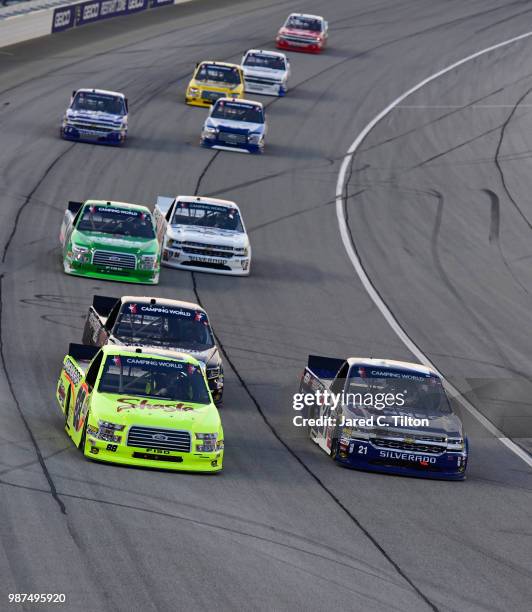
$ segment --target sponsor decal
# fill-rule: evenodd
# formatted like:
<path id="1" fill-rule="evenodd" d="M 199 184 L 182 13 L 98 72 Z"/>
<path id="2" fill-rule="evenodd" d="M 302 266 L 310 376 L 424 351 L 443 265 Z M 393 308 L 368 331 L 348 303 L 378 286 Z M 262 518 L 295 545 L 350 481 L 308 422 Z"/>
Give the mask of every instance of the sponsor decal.
<path id="1" fill-rule="evenodd" d="M 160 367 L 165 368 L 183 369 L 185 364 L 182 362 L 171 361 L 167 361 L 155 359 L 145 359 L 133 357 L 125 357 L 124 361 L 126 365 L 137 366 L 146 366 L 150 368 L 156 368 Z"/>
<path id="2" fill-rule="evenodd" d="M 163 305 L 140 305 L 140 312 L 144 314 L 156 314 L 178 316 L 187 318 L 191 318 L 193 315 L 193 311 L 180 308 L 175 308 L 167 307 Z"/>
<path id="3" fill-rule="evenodd" d="M 147 448 L 144 450 L 149 453 L 163 454 L 168 455 L 170 454 L 170 451 L 161 449 Z"/>
<path id="4" fill-rule="evenodd" d="M 84 25 L 96 21 L 113 17 L 142 11 L 148 8 L 148 0 L 92 0 L 94 1 L 85 2 L 76 6 L 76 26 Z"/>
<path id="5" fill-rule="evenodd" d="M 112 360 L 115 366 L 119 367 L 121 366 L 121 358 L 119 355 L 115 355 Z"/>
<path id="6" fill-rule="evenodd" d="M 224 213 L 228 211 L 228 207 L 209 203 L 197 202 L 179 202 L 178 205 L 181 208 L 188 208 L 192 210 L 201 210 Z M 233 214 L 237 213 L 236 209 L 232 208 L 235 212 Z"/>
<path id="7" fill-rule="evenodd" d="M 128 306 L 128 310 L 133 314 L 137 314 L 137 305 L 135 304 L 131 304 Z"/>
<path id="8" fill-rule="evenodd" d="M 230 108 L 237 108 L 235 109 L 244 108 L 256 111 L 261 111 L 261 107 L 253 104 L 236 101 L 230 101 L 232 102 L 222 100 L 218 103 L 220 109 L 225 107 Z"/>
<path id="9" fill-rule="evenodd" d="M 68 356 L 63 365 L 63 369 L 75 386 L 82 380 L 82 375 L 72 360 Z"/>
<path id="10" fill-rule="evenodd" d="M 359 368 L 359 371 L 364 369 L 365 374 L 360 377 L 375 378 L 386 378 L 403 379 L 419 381 L 426 381 L 431 378 L 433 379 L 440 380 L 431 374 L 416 373 L 398 370 L 386 369 L 379 370 L 377 369 L 372 369 L 368 370 L 363 368 Z"/>
<path id="11" fill-rule="evenodd" d="M 74 27 L 78 27 L 93 22 L 124 15 L 131 14 L 146 10 L 153 9 L 163 6 L 173 5 L 175 0 L 92 0 L 73 5 L 60 7 L 54 10 L 51 32 L 59 32 Z"/>
<path id="12" fill-rule="evenodd" d="M 96 214 L 96 213 L 104 215 L 110 213 L 118 215 L 123 215 L 139 217 L 142 219 L 146 219 L 147 216 L 144 212 L 132 209 L 120 208 L 109 206 L 100 206 L 90 205 L 89 210 L 90 214 Z"/>
<path id="13" fill-rule="evenodd" d="M 57 32 L 63 31 L 67 29 L 72 28 L 75 24 L 75 6 L 64 6 L 66 7 L 61 7 L 54 10 L 53 18 L 52 23 L 52 33 Z"/>
<path id="14" fill-rule="evenodd" d="M 146 399 L 133 397 L 129 398 L 125 397 L 117 400 L 116 412 L 119 413 L 128 410 L 159 410 L 166 413 L 179 412 L 186 412 L 194 410 L 193 406 L 188 406 L 181 402 L 169 403 L 165 404 L 153 403 Z"/>
<path id="15" fill-rule="evenodd" d="M 404 452 L 390 451 L 380 451 L 380 457 L 401 460 L 409 461 L 415 463 L 419 463 L 422 465 L 436 464 L 436 457 L 417 455 Z"/>
<path id="16" fill-rule="evenodd" d="M 60 380 L 58 388 L 57 393 L 61 403 L 63 406 L 66 398 L 66 391 L 62 380 Z"/>
<path id="17" fill-rule="evenodd" d="M 194 316 L 194 320 L 198 322 L 200 322 L 204 316 L 204 313 L 197 311 Z"/>

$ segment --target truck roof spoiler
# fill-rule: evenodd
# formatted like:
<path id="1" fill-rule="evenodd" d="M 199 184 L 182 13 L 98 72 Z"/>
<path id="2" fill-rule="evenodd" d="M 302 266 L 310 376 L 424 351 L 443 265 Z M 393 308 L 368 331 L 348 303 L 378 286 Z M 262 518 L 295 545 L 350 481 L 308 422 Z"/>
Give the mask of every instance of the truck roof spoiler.
<path id="1" fill-rule="evenodd" d="M 83 202 L 72 201 L 68 201 L 68 210 L 74 215 L 78 212 L 83 205 Z"/>
<path id="2" fill-rule="evenodd" d="M 346 360 L 344 359 L 326 357 L 314 355 L 309 355 L 307 367 L 320 378 L 334 378 Z"/>
<path id="3" fill-rule="evenodd" d="M 94 295 L 92 305 L 98 314 L 104 316 L 108 316 L 113 308 L 116 304 L 121 298 L 106 296 Z"/>
<path id="4" fill-rule="evenodd" d="M 91 361 L 100 349 L 101 348 L 88 345 L 73 343 L 69 344 L 68 354 L 77 361 Z"/>

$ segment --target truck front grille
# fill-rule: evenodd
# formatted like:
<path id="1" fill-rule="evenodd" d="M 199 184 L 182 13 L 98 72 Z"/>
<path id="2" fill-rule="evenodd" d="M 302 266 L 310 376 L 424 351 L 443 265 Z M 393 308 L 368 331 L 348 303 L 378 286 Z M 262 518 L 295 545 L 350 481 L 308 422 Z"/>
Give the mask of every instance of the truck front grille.
<path id="1" fill-rule="evenodd" d="M 127 441 L 127 446 L 164 450 L 187 453 L 191 451 L 191 437 L 188 431 L 166 429 L 138 426 L 132 426 L 129 431 Z"/>

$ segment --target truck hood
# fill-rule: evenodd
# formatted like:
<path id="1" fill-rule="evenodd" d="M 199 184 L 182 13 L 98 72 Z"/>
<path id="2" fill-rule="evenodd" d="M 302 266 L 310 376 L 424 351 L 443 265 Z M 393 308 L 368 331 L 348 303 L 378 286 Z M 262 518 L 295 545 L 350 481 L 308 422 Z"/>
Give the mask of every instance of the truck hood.
<path id="1" fill-rule="evenodd" d="M 102 393 L 96 393 L 92 398 L 90 409 L 92 418 L 96 420 L 100 419 L 127 426 L 134 425 L 141 425 L 174 429 L 184 429 L 193 432 L 217 432 L 220 427 L 220 419 L 217 409 L 213 404 L 205 405 L 186 403 L 154 398 Z"/>
<path id="2" fill-rule="evenodd" d="M 228 91 L 226 90 L 232 91 L 236 89 L 242 85 L 239 83 L 235 84 L 231 84 L 225 83 L 218 81 L 204 81 L 206 80 L 199 81 L 192 79 L 189 85 L 190 86 L 198 88 L 207 88 L 211 90 Z"/>
<path id="3" fill-rule="evenodd" d="M 261 123 L 252 123 L 243 121 L 239 121 L 220 119 L 209 117 L 206 122 L 206 125 L 217 128 L 222 131 L 233 131 L 241 133 L 263 133 L 265 129 L 265 124 Z"/>
<path id="4" fill-rule="evenodd" d="M 167 232 L 169 238 L 180 241 L 187 242 L 196 242 L 209 245 L 217 245 L 230 246 L 234 248 L 243 248 L 249 245 L 248 237 L 245 233 L 232 230 L 228 230 L 213 228 L 205 228 L 196 226 L 180 225 L 170 225 Z"/>
<path id="5" fill-rule="evenodd" d="M 395 408 L 381 410 L 369 409 L 362 406 L 357 406 L 357 408 L 349 407 L 347 414 L 348 417 L 354 416 L 358 418 L 364 418 L 382 416 L 387 425 L 374 425 L 382 432 L 384 429 L 388 435 L 416 435 L 425 434 L 428 436 L 445 436 L 453 438 L 463 437 L 463 430 L 461 421 L 456 414 L 452 413 L 431 416 Z M 429 422 L 429 427 L 418 427 L 395 425 L 392 416 L 398 416 L 418 418 L 428 418 Z"/>
<path id="6" fill-rule="evenodd" d="M 112 251 L 133 253 L 137 254 L 151 252 L 158 253 L 158 243 L 156 239 L 121 236 L 113 236 L 109 234 L 94 232 L 86 232 L 75 230 L 72 235 L 72 242 L 81 245 L 91 248 L 99 248 Z"/>
<path id="7" fill-rule="evenodd" d="M 127 115 L 116 115 L 99 111 L 77 111 L 68 109 L 66 113 L 67 119 L 94 122 L 111 123 L 119 126 Z"/>
<path id="8" fill-rule="evenodd" d="M 249 67 L 243 66 L 243 69 L 245 76 L 262 77 L 276 80 L 281 81 L 285 78 L 287 73 L 286 70 L 280 70 L 267 68 L 253 67 Z"/>
<path id="9" fill-rule="evenodd" d="M 220 362 L 217 346 L 201 351 L 184 348 L 177 345 L 159 344 L 151 344 L 148 342 L 142 342 L 142 347 L 148 352 L 150 348 L 155 351 L 162 348 L 171 351 L 176 351 L 176 353 L 184 353 L 192 356 L 199 361 L 203 362 L 208 367 L 216 367 Z M 114 335 L 110 335 L 108 342 L 110 343 L 125 346 L 139 346 L 138 342 L 129 343 L 123 340 L 118 340 Z"/>
<path id="10" fill-rule="evenodd" d="M 298 36 L 311 39 L 316 39 L 322 36 L 322 32 L 316 32 L 309 30 L 283 27 L 279 32 L 280 35 L 289 35 Z"/>

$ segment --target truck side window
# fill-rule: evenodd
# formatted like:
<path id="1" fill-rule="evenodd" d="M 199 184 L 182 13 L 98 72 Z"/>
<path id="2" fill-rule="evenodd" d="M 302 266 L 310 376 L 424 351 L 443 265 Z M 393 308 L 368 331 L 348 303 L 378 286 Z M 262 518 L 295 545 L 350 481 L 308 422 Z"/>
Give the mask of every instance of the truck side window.
<path id="1" fill-rule="evenodd" d="M 105 326 L 105 328 L 109 331 L 113 328 L 117 318 L 119 312 L 121 308 L 122 304 L 121 300 L 118 300 L 114 307 L 112 309 L 107 319 Z"/>
<path id="2" fill-rule="evenodd" d="M 103 352 L 100 350 L 93 359 L 88 369 L 85 377 L 85 381 L 90 388 L 93 388 L 96 382 L 103 356 Z"/>

